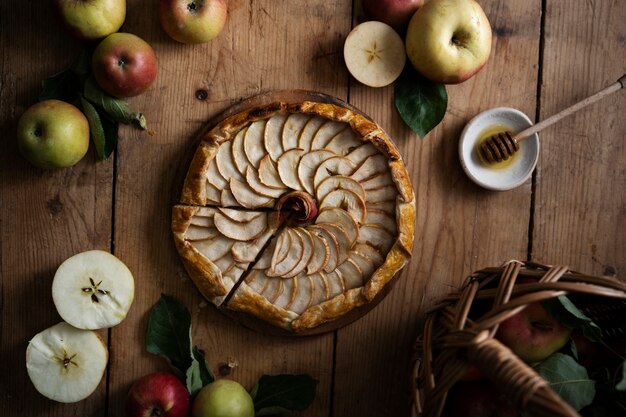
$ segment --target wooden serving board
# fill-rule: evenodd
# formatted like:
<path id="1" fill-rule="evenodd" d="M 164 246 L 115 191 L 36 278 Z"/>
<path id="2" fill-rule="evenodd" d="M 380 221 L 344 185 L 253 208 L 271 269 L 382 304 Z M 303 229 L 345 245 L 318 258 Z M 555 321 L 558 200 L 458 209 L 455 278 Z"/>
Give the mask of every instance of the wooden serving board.
<path id="1" fill-rule="evenodd" d="M 246 98 L 228 108 L 218 115 L 212 118 L 201 131 L 197 140 L 193 142 L 178 165 L 179 169 L 176 178 L 175 190 L 181 190 L 189 165 L 199 143 L 204 134 L 228 117 L 252 108 L 278 102 L 294 102 L 311 101 L 336 105 L 347 108 L 358 113 L 371 120 L 373 119 L 358 109 L 340 99 L 327 94 L 305 90 L 294 89 L 272 91 Z M 359 319 L 370 311 L 383 300 L 397 280 L 400 273 L 396 273 L 394 276 L 376 296 L 371 302 L 353 309 L 337 319 L 328 322 L 314 328 L 295 332 L 290 332 L 272 325 L 251 315 L 231 310 L 226 307 L 219 307 L 218 310 L 238 323 L 246 327 L 264 334 L 279 336 L 312 336 L 334 331 L 347 325 Z M 180 200 L 180 193 L 173 196 L 172 204 L 177 204 Z"/>

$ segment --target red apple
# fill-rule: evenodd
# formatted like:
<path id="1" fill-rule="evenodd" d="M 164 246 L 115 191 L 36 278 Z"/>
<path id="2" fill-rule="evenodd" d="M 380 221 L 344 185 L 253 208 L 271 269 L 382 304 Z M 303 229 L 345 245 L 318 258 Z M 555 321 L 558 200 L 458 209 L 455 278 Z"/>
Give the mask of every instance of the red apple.
<path id="1" fill-rule="evenodd" d="M 125 413 L 127 417 L 188 417 L 190 408 L 190 397 L 188 391 L 179 379 L 171 373 L 157 372 L 145 376 L 136 381 L 129 391 L 125 406 Z"/>
<path id="2" fill-rule="evenodd" d="M 405 30 L 409 21 L 417 9 L 424 4 L 425 0 L 362 0 L 363 11 L 368 19 L 382 22 L 388 24 L 396 30 L 400 32 Z"/>
<path id="3" fill-rule="evenodd" d="M 555 352 L 561 349 L 568 342 L 571 330 L 552 317 L 539 301 L 527 305 L 525 309 L 501 323 L 495 336 L 500 341 L 527 363 L 533 363 L 542 361 Z"/>
<path id="4" fill-rule="evenodd" d="M 157 62 L 155 54 L 151 46 L 138 36 L 128 33 L 113 33 L 99 43 L 94 52 L 92 60 L 92 71 L 97 82 L 103 90 L 112 95 L 120 98 L 136 96 L 146 91 L 155 80 L 157 73 Z"/>
<path id="5" fill-rule="evenodd" d="M 225 0 L 160 0 L 159 5 L 159 18 L 163 29 L 171 38 L 181 43 L 190 44 L 206 43 L 217 37 L 225 25 L 227 14 L 227 5 Z"/>
<path id="6" fill-rule="evenodd" d="M 477 382 L 462 382 L 457 384 L 451 389 L 447 398 L 443 416 L 448 417 L 519 417 L 519 413 L 513 405 L 500 393 L 495 385 L 488 381 L 479 381 Z"/>

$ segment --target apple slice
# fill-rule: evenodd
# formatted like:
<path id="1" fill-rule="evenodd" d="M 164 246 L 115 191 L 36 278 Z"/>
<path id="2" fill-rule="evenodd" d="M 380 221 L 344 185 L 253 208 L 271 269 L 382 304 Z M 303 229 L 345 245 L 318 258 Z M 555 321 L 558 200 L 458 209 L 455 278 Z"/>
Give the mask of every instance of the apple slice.
<path id="1" fill-rule="evenodd" d="M 240 181 L 245 181 L 244 176 L 238 171 L 233 159 L 232 148 L 232 142 L 228 141 L 221 144 L 215 157 L 217 165 L 218 170 L 222 177 L 226 179 L 230 180 L 234 178 Z"/>
<path id="2" fill-rule="evenodd" d="M 347 235 L 351 244 L 355 242 L 358 236 L 358 232 L 359 228 L 358 223 L 354 217 L 348 212 L 343 209 L 332 207 L 321 210 L 316 220 L 316 224 L 322 224 L 326 223 L 336 225 L 341 227 Z"/>
<path id="3" fill-rule="evenodd" d="M 285 259 L 268 270 L 267 275 L 271 277 L 284 277 L 296 267 L 300 262 L 304 254 L 304 244 L 302 236 L 294 229 L 290 229 L 289 231 L 291 235 L 291 244 L 289 248 L 289 252 Z"/>
<path id="4" fill-rule="evenodd" d="M 213 158 L 209 163 L 207 169 L 206 177 L 208 182 L 212 185 L 219 190 L 223 190 L 224 188 L 228 187 L 228 183 L 218 170 L 216 158 Z"/>
<path id="5" fill-rule="evenodd" d="M 207 180 L 205 183 L 205 192 L 206 204 L 216 205 L 221 203 L 221 191 Z"/>
<path id="6" fill-rule="evenodd" d="M 386 171 L 387 173 L 389 168 L 388 159 L 384 155 L 380 154 L 376 154 L 369 157 L 365 160 L 351 176 L 354 179 L 362 183 L 371 178 L 379 175 L 383 175 Z"/>
<path id="7" fill-rule="evenodd" d="M 320 274 L 326 281 L 328 285 L 331 298 L 344 293 L 346 290 L 345 282 L 340 272 L 335 270 L 326 274 L 320 273 Z"/>
<path id="8" fill-rule="evenodd" d="M 335 152 L 337 155 L 344 156 L 353 150 L 363 145 L 363 142 L 350 127 L 349 129 L 345 129 L 335 136 L 326 144 L 325 149 Z"/>
<path id="9" fill-rule="evenodd" d="M 213 219 L 214 211 L 213 209 L 206 207 L 199 207 L 197 212 L 193 214 L 192 218 L 190 220 L 190 225 L 202 227 L 213 227 L 214 223 Z"/>
<path id="10" fill-rule="evenodd" d="M 390 172 L 386 171 L 380 175 L 378 175 L 371 177 L 366 180 L 361 182 L 362 185 L 365 190 L 373 190 L 385 187 L 391 187 L 395 188 L 394 182 Z"/>
<path id="11" fill-rule="evenodd" d="M 216 212 L 214 216 L 215 226 L 223 235 L 231 239 L 239 241 L 247 241 L 255 239 L 263 233 L 267 228 L 267 215 L 263 212 L 259 216 L 258 213 L 241 212 L 241 218 L 250 218 L 252 220 L 244 221 L 236 221 L 221 212 Z M 257 215 L 257 216 L 252 218 L 251 215 Z"/>
<path id="12" fill-rule="evenodd" d="M 245 177 L 245 174 L 250 163 L 245 153 L 244 146 L 244 138 L 248 129 L 246 126 L 237 133 L 232 141 L 231 149 L 233 160 L 238 171 L 241 175 Z"/>
<path id="13" fill-rule="evenodd" d="M 337 261 L 339 265 L 348 258 L 349 252 L 353 244 L 348 235 L 341 226 L 333 224 L 327 223 L 321 223 L 315 225 L 326 230 L 334 237 L 337 242 L 338 247 L 337 256 Z"/>
<path id="14" fill-rule="evenodd" d="M 265 274 L 264 270 L 254 269 L 245 277 L 245 284 L 249 286 L 254 292 L 261 294 L 265 288 L 268 284 L 268 280 Z"/>
<path id="15" fill-rule="evenodd" d="M 26 366 L 28 374 L 36 390 L 49 399 L 64 403 L 73 403 L 85 399 L 95 391 L 103 377 L 108 359 L 108 354 L 106 346 L 97 334 L 90 330 L 81 330 L 73 327 L 65 322 L 61 322 L 35 335 L 29 343 L 26 352 Z"/>
<path id="16" fill-rule="evenodd" d="M 308 227 L 309 232 L 314 234 L 325 241 L 329 250 L 328 255 L 328 259 L 323 271 L 330 272 L 334 270 L 338 264 L 339 252 L 340 251 L 339 244 L 335 236 L 326 229 L 316 225 Z"/>
<path id="17" fill-rule="evenodd" d="M 223 189 L 222 188 L 220 200 L 222 206 L 225 207 L 239 207 L 240 203 L 236 200 L 230 189 L 228 187 Z"/>
<path id="18" fill-rule="evenodd" d="M 255 193 L 246 182 L 242 182 L 232 178 L 230 181 L 230 189 L 236 201 L 242 206 L 250 209 L 254 209 L 262 207 L 267 207 L 272 205 L 274 199 Z"/>
<path id="19" fill-rule="evenodd" d="M 376 248 L 366 244 L 358 244 L 354 247 L 353 251 L 366 258 L 372 261 L 373 265 L 377 267 L 383 264 L 385 260 Z"/>
<path id="20" fill-rule="evenodd" d="M 309 231 L 309 235 L 311 236 L 313 248 L 312 250 L 313 254 L 307 266 L 307 275 L 311 275 L 322 271 L 328 262 L 330 254 L 329 253 L 328 243 L 323 239 L 316 234 Z"/>
<path id="21" fill-rule="evenodd" d="M 272 160 L 269 155 L 265 155 L 261 160 L 259 164 L 259 168 L 258 172 L 260 181 L 265 185 L 269 187 L 274 188 L 281 190 L 285 190 L 287 188 L 285 184 L 281 181 L 277 168 Z"/>
<path id="22" fill-rule="evenodd" d="M 325 179 L 320 183 L 316 189 L 316 196 L 318 201 L 321 201 L 331 192 L 338 189 L 343 189 L 352 191 L 358 195 L 365 201 L 365 192 L 361 184 L 350 177 L 337 175 L 338 176 L 332 176 Z"/>
<path id="23" fill-rule="evenodd" d="M 336 207 L 347 211 L 361 224 L 365 221 L 366 209 L 364 200 L 358 195 L 352 191 L 343 189 L 338 189 L 333 191 L 332 191 L 326 195 L 319 206 L 320 211 L 327 207 Z"/>
<path id="24" fill-rule="evenodd" d="M 262 292 L 260 294 L 264 296 L 269 302 L 273 304 L 279 296 L 283 293 L 284 287 L 283 279 L 277 278 L 273 278 L 266 276 L 267 283 L 264 287 Z"/>
<path id="25" fill-rule="evenodd" d="M 372 210 L 383 211 L 391 216 L 396 217 L 396 201 L 388 201 L 372 202 L 368 201 L 366 204 L 366 210 L 368 211 Z"/>
<path id="26" fill-rule="evenodd" d="M 271 262 L 277 243 L 277 238 L 272 238 L 269 245 L 263 252 L 258 260 L 253 266 L 253 270 L 263 270 L 267 269 L 271 267 Z"/>
<path id="27" fill-rule="evenodd" d="M 317 273 L 310 276 L 312 286 L 313 290 L 312 295 L 312 300 L 311 305 L 317 305 L 323 303 L 331 298 L 331 289 L 327 281 L 327 278 L 321 274 Z"/>
<path id="28" fill-rule="evenodd" d="M 376 147 L 370 143 L 367 143 L 356 148 L 350 151 L 346 156 L 349 159 L 354 162 L 354 163 L 358 168 L 364 163 L 367 158 L 371 156 L 381 154 Z"/>
<path id="29" fill-rule="evenodd" d="M 297 281 L 297 285 L 294 285 L 294 293 L 291 301 L 285 308 L 296 313 L 300 314 L 312 305 L 314 286 L 312 279 L 307 276 L 301 276 L 293 281 Z"/>
<path id="30" fill-rule="evenodd" d="M 310 152 L 313 139 L 320 128 L 326 121 L 326 119 L 319 117 L 312 117 L 307 123 L 302 131 L 298 140 L 298 147 L 302 149 L 306 152 Z"/>
<path id="31" fill-rule="evenodd" d="M 226 254 L 231 250 L 233 245 L 235 241 L 222 235 L 219 235 L 214 238 L 210 240 L 207 240 L 191 242 L 192 246 L 201 254 L 208 259 L 212 261 L 222 258 Z"/>
<path id="32" fill-rule="evenodd" d="M 210 240 L 219 234 L 219 231 L 215 228 L 211 226 L 208 227 L 204 226 L 198 226 L 190 224 L 184 234 L 184 239 L 190 241 Z"/>
<path id="33" fill-rule="evenodd" d="M 279 114 L 274 115 L 269 119 L 267 121 L 264 134 L 264 145 L 267 152 L 273 161 L 277 161 L 278 159 L 284 152 L 282 145 L 282 133 L 284 124 L 288 114 L 279 113 Z"/>
<path id="34" fill-rule="evenodd" d="M 375 269 L 374 261 L 354 251 L 352 251 L 349 255 L 348 261 L 354 262 L 360 270 L 364 279 L 371 276 Z"/>
<path id="35" fill-rule="evenodd" d="M 283 127 L 282 140 L 283 149 L 287 151 L 294 148 L 298 148 L 298 141 L 302 131 L 309 120 L 311 116 L 301 113 L 294 113 L 289 115 Z"/>
<path id="36" fill-rule="evenodd" d="M 289 228 L 285 228 L 282 233 L 278 237 L 275 247 L 273 251 L 270 265 L 270 269 L 275 269 L 276 265 L 284 261 L 289 253 L 291 246 L 292 236 Z"/>
<path id="37" fill-rule="evenodd" d="M 269 187 L 262 183 L 260 179 L 257 170 L 250 166 L 246 172 L 246 179 L 248 184 L 253 191 L 258 194 L 265 197 L 272 198 L 277 198 L 281 196 L 287 189 L 280 189 Z"/>
<path id="38" fill-rule="evenodd" d="M 295 300 L 298 290 L 299 282 L 297 279 L 293 279 L 269 278 L 266 279 L 280 280 L 283 286 L 282 291 L 279 296 L 275 299 L 274 304 L 277 307 L 285 309 L 288 309 Z"/>
<path id="39" fill-rule="evenodd" d="M 244 139 L 244 143 L 243 145 L 245 154 L 250 164 L 258 169 L 261 159 L 268 154 L 266 154 L 264 146 L 264 139 L 266 123 L 266 120 L 259 120 L 252 123 L 247 129 Z"/>
<path id="40" fill-rule="evenodd" d="M 379 225 L 389 232 L 390 234 L 395 235 L 397 231 L 397 226 L 395 217 L 390 215 L 385 211 L 373 209 L 368 209 L 366 217 L 365 224 L 370 224 Z"/>
<path id="41" fill-rule="evenodd" d="M 284 274 L 282 278 L 292 278 L 304 271 L 310 261 L 313 254 L 313 243 L 311 235 L 306 229 L 302 228 L 296 228 L 292 231 L 297 234 L 298 234 L 302 241 L 303 251 L 300 260 L 292 270 Z"/>
<path id="42" fill-rule="evenodd" d="M 393 83 L 400 75 L 404 67 L 406 59 L 406 53 L 403 40 L 393 28 L 385 23 L 374 21 L 368 21 L 358 25 L 349 33 L 344 45 L 344 58 L 349 71 L 359 82 L 371 87 L 382 87 Z"/>
<path id="43" fill-rule="evenodd" d="M 333 152 L 326 150 L 314 150 L 306 153 L 302 156 L 298 165 L 297 172 L 298 178 L 304 190 L 313 195 L 315 191 L 313 181 L 315 172 L 320 164 L 326 159 L 336 156 Z"/>
<path id="44" fill-rule="evenodd" d="M 115 256 L 107 252 L 98 249 L 79 253 L 65 260 L 56 271 L 52 284 L 52 298 L 59 314 L 63 320 L 75 327 L 82 329 L 99 329 L 112 327 L 120 323 L 126 316 L 133 302 L 135 286 L 132 274 L 125 264 Z"/>
<path id="45" fill-rule="evenodd" d="M 366 200 L 371 201 L 381 202 L 388 201 L 395 201 L 398 196 L 398 192 L 396 188 L 389 186 L 379 188 L 371 189 L 366 189 Z"/>
<path id="46" fill-rule="evenodd" d="M 304 152 L 302 149 L 294 148 L 281 155 L 277 162 L 277 168 L 280 179 L 286 186 L 295 190 L 302 191 L 303 189 L 298 179 L 297 170 L 300 160 Z"/>
<path id="47" fill-rule="evenodd" d="M 337 271 L 341 274 L 343 278 L 345 283 L 346 289 L 351 289 L 361 287 L 363 286 L 363 272 L 355 262 L 351 259 L 347 259 L 346 261 L 341 264 L 337 267 Z"/>
<path id="48" fill-rule="evenodd" d="M 316 191 L 320 183 L 328 177 L 337 175 L 346 176 L 351 174 L 355 170 L 356 166 L 349 159 L 339 156 L 334 156 L 323 161 L 316 170 L 313 181 L 313 187 Z"/>
<path id="49" fill-rule="evenodd" d="M 311 146 L 311 150 L 321 149 L 325 148 L 328 143 L 337 135 L 345 129 L 349 129 L 349 125 L 345 123 L 331 120 L 327 120 L 318 130 L 313 138 Z"/>
<path id="50" fill-rule="evenodd" d="M 247 211 L 229 208 L 225 208 L 219 207 L 218 210 L 224 215 L 230 219 L 236 222 L 241 223 L 246 223 L 266 214 L 262 212 Z M 213 216 L 214 223 L 215 225 L 215 217 Z"/>
<path id="51" fill-rule="evenodd" d="M 359 243 L 363 243 L 378 249 L 382 253 L 387 253 L 393 244 L 395 239 L 390 233 L 381 226 L 370 224 L 365 224 L 360 228 L 359 235 L 357 242 Z"/>

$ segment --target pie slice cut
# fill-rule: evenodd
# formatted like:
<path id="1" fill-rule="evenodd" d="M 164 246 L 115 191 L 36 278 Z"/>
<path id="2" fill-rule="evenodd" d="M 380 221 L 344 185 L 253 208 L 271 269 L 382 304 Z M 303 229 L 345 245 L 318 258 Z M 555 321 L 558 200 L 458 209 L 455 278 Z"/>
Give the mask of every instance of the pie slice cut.
<path id="1" fill-rule="evenodd" d="M 385 132 L 372 120 L 347 106 L 313 101 L 284 102 L 279 101 L 246 109 L 226 118 L 203 135 L 187 172 L 179 205 L 174 207 L 172 224 L 176 245 L 187 271 L 202 294 L 220 308 L 254 317 L 293 334 L 306 333 L 334 322 L 359 307 L 375 304 L 384 294 L 383 290 L 410 259 L 414 235 L 415 203 L 410 181 L 400 154 Z"/>

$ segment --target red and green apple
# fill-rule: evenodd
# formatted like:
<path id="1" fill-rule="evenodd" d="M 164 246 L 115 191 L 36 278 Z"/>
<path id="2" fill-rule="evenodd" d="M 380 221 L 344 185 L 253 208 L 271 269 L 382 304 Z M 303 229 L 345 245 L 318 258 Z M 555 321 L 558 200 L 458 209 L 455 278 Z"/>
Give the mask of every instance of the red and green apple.
<path id="1" fill-rule="evenodd" d="M 181 43 L 190 44 L 206 43 L 217 37 L 224 27 L 227 15 L 227 5 L 225 0 L 160 0 L 158 9 L 160 22 L 163 29 L 171 38 Z"/>
<path id="2" fill-rule="evenodd" d="M 125 405 L 125 411 L 126 417 L 188 417 L 190 406 L 190 396 L 186 388 L 180 380 L 174 374 L 163 372 L 155 372 L 147 375 L 141 378 L 134 383 L 129 391 Z"/>

